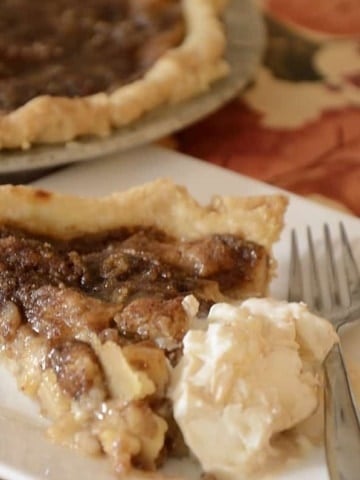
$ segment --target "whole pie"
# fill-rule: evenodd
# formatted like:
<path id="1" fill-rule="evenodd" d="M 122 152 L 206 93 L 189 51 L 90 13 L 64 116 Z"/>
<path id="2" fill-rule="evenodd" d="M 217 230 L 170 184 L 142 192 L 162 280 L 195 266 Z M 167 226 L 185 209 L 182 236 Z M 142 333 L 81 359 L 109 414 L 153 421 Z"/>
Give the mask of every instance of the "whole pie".
<path id="1" fill-rule="evenodd" d="M 0 149 L 27 148 L 34 143 L 65 142 L 83 135 L 106 135 L 114 128 L 129 124 L 147 112 L 167 102 L 178 102 L 208 88 L 210 83 L 228 73 L 228 66 L 224 58 L 225 38 L 220 18 L 227 0 L 93 0 L 78 2 L 70 0 L 55 0 L 48 2 L 37 0 L 2 0 L 0 12 Z"/>
<path id="2" fill-rule="evenodd" d="M 20 389 L 38 401 L 43 413 L 53 422 L 48 432 L 53 439 L 92 454 L 106 454 L 111 458 L 115 471 L 122 473 L 136 469 L 155 470 L 170 456 L 184 454 L 186 449 L 172 415 L 171 404 L 167 397 L 170 372 L 182 355 L 182 339 L 190 327 L 189 294 L 198 301 L 200 314 L 205 317 L 215 302 L 265 295 L 274 268 L 271 249 L 282 228 L 286 199 L 280 195 L 248 198 L 216 197 L 208 206 L 200 206 L 185 189 L 167 180 L 159 180 L 125 192 L 98 199 L 65 196 L 22 186 L 0 186 L 0 349 L 13 369 Z"/>

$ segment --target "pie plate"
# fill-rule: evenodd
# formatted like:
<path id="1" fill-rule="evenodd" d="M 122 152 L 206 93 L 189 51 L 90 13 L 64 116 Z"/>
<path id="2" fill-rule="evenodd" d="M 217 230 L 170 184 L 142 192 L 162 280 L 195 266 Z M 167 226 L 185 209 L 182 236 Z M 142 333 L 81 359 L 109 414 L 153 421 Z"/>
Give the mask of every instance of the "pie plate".
<path id="1" fill-rule="evenodd" d="M 158 108 L 130 126 L 122 128 L 105 138 L 89 138 L 64 144 L 36 146 L 28 150 L 0 151 L 0 183 L 13 182 L 24 182 L 34 178 L 34 170 L 45 169 L 82 160 L 88 160 L 102 155 L 127 149 L 153 141 L 182 128 L 196 121 L 212 112 L 238 93 L 251 79 L 260 61 L 264 46 L 265 35 L 262 18 L 252 0 L 231 0 L 225 18 L 225 23 L 228 41 L 226 56 L 231 68 L 231 72 L 229 76 L 213 84 L 208 91 L 191 99 L 175 105 L 169 105 Z"/>
<path id="2" fill-rule="evenodd" d="M 280 191 L 270 186 L 206 163 L 157 147 L 148 147 L 134 150 L 65 168 L 34 183 L 35 186 L 65 193 L 74 193 L 85 196 L 100 196 L 165 176 L 187 186 L 192 194 L 201 202 L 206 202 L 212 194 L 240 195 L 267 194 Z M 116 479 L 106 461 L 83 456 L 69 449 L 50 443 L 43 430 L 44 422 L 32 401 L 18 392 L 14 380 L 2 365 L 0 369 L 0 477 L 4 480 L 73 480 L 77 478 L 111 480 Z M 271 295 L 281 299 L 286 298 L 287 276 L 290 248 L 290 229 L 295 226 L 300 232 L 300 247 L 303 255 L 306 249 L 305 226 L 310 225 L 314 230 L 315 241 L 321 236 L 321 225 L 324 221 L 337 228 L 338 221 L 343 221 L 355 247 L 355 254 L 360 259 L 360 221 L 356 218 L 321 206 L 286 192 L 290 200 L 284 231 L 274 253 L 278 261 L 278 277 L 272 282 Z M 323 449 L 311 448 L 304 456 L 285 465 L 272 478 L 276 480 L 327 480 Z M 200 480 L 197 466 L 189 461 L 178 461 L 166 465 L 166 471 L 177 474 L 188 480 Z M 348 360 L 359 362 L 358 344 L 360 333 L 355 329 L 344 336 L 344 346 Z"/>

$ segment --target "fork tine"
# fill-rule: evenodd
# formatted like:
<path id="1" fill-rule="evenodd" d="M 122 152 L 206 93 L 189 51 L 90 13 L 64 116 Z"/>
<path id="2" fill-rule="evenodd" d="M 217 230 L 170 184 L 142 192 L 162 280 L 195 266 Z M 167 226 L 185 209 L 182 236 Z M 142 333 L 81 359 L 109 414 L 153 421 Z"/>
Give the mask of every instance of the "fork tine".
<path id="1" fill-rule="evenodd" d="M 320 286 L 321 285 L 318 264 L 316 260 L 315 250 L 314 245 L 312 233 L 310 228 L 308 225 L 307 230 L 307 237 L 309 249 L 310 257 L 310 284 L 312 300 L 312 306 L 318 311 L 322 311 L 325 307 L 324 298 Z"/>
<path id="2" fill-rule="evenodd" d="M 325 258 L 328 275 L 328 280 L 330 296 L 329 301 L 330 299 L 331 306 L 341 306 L 340 289 L 340 283 L 337 271 L 335 265 L 335 261 L 332 241 L 330 231 L 328 224 L 324 224 L 325 250 L 326 258 Z"/>
<path id="3" fill-rule="evenodd" d="M 288 295 L 288 300 L 294 302 L 301 302 L 304 298 L 304 289 L 303 278 L 301 269 L 301 265 L 299 253 L 298 244 L 296 233 L 294 229 L 291 232 L 291 247 L 290 270 L 290 277 Z"/>
<path id="4" fill-rule="evenodd" d="M 340 224 L 340 230 L 342 247 L 339 253 L 343 254 L 342 259 L 335 258 L 335 246 L 332 241 L 329 225 L 324 223 L 323 233 L 325 253 L 325 257 L 318 255 L 310 227 L 307 227 L 308 259 L 307 269 L 303 272 L 299 253 L 298 238 L 294 228 L 291 232 L 291 251 L 289 275 L 288 300 L 296 302 L 306 301 L 314 312 L 328 319 L 337 331 L 343 325 L 359 319 L 360 313 L 360 271 L 353 254 L 344 226 Z M 326 267 L 327 275 L 323 275 L 322 266 Z M 337 266 L 335 260 L 340 260 Z"/>
<path id="5" fill-rule="evenodd" d="M 339 225 L 340 230 L 342 249 L 344 268 L 345 268 L 347 293 L 350 301 L 353 293 L 359 289 L 360 285 L 360 273 L 356 262 L 354 256 L 344 225 L 341 221 Z"/>

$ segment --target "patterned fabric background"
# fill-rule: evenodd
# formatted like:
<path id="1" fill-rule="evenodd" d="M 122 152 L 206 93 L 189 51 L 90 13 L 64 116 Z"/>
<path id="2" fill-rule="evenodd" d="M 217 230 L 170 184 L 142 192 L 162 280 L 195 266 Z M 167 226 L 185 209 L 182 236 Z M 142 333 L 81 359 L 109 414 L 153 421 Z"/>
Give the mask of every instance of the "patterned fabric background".
<path id="1" fill-rule="evenodd" d="M 181 151 L 292 191 L 321 200 L 360 215 L 360 0 L 267 0 L 256 1 L 266 21 L 268 40 L 263 63 L 251 85 L 236 99 L 211 116 L 178 134 L 175 139 L 176 147 Z"/>

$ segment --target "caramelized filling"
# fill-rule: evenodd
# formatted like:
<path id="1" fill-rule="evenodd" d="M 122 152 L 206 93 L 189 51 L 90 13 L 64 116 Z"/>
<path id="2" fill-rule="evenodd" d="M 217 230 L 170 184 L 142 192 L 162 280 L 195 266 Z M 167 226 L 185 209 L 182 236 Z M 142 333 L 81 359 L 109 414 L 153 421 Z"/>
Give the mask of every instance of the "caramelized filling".
<path id="1" fill-rule="evenodd" d="M 40 0 L 2 0 L 0 11 L 0 110 L 7 111 L 20 107 L 36 96 L 45 95 L 75 97 L 88 95 L 103 91 L 109 91 L 141 77 L 166 50 L 180 44 L 184 36 L 185 27 L 181 11 L 180 0 L 91 0 L 76 2 L 69 0 L 44 1 Z"/>
<path id="2" fill-rule="evenodd" d="M 116 471 L 125 472 L 133 466 L 153 470 L 169 455 L 182 455 L 187 451 L 172 416 L 171 407 L 165 396 L 169 378 L 168 358 L 175 365 L 181 351 L 183 338 L 189 327 L 189 320 L 182 305 L 183 297 L 192 293 L 199 299 L 202 310 L 207 311 L 210 305 L 240 291 L 246 294 L 248 285 L 258 285 L 261 291 L 267 270 L 268 258 L 264 248 L 233 235 L 212 235 L 193 241 L 181 241 L 153 228 L 123 228 L 94 235 L 86 235 L 66 241 L 37 235 L 10 226 L 0 228 L 0 340 L 7 356 L 14 361 L 18 383 L 22 391 L 39 399 L 43 413 L 54 421 L 48 433 L 56 440 L 90 453 L 104 452 L 112 459 Z M 256 283 L 260 271 L 261 282 Z"/>
<path id="3" fill-rule="evenodd" d="M 53 342 L 66 341 L 86 328 L 99 334 L 108 329 L 115 329 L 122 338 L 131 341 L 153 340 L 171 350 L 171 345 L 179 345 L 185 332 L 185 320 L 181 302 L 185 296 L 192 293 L 200 300 L 203 310 L 207 310 L 211 304 L 251 281 L 257 266 L 266 256 L 263 248 L 231 235 L 214 235 L 193 241 L 179 241 L 157 230 L 139 228 L 124 228 L 99 235 L 88 235 L 66 241 L 36 236 L 16 229 L 4 228 L 0 231 L 0 301 L 3 305 L 10 301 L 17 305 L 26 321 L 34 331 Z M 7 325 L 0 328 L 6 335 L 11 336 L 11 327 Z"/>

